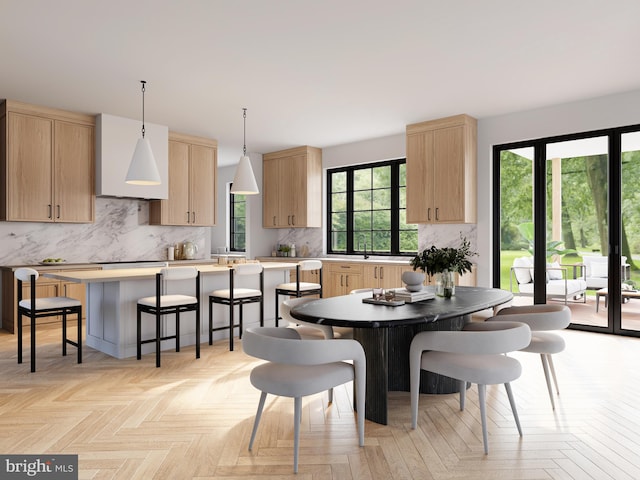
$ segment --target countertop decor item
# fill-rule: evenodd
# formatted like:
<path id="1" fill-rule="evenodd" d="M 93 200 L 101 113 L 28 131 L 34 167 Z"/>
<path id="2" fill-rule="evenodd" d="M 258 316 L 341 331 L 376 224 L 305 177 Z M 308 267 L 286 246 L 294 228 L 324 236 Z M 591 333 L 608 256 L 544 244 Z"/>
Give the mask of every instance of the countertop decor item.
<path id="1" fill-rule="evenodd" d="M 145 138 L 144 111 L 144 97 L 146 80 L 141 81 L 142 87 L 142 128 L 141 130 L 142 136 L 137 142 L 136 146 L 126 177 L 125 182 L 130 184 L 139 185 L 159 185 L 161 182 L 161 178 L 151 147 L 149 140 Z"/>
<path id="2" fill-rule="evenodd" d="M 409 271 L 403 272 L 401 277 L 403 282 L 405 283 L 406 289 L 410 292 L 417 292 L 421 291 L 424 285 L 425 276 L 425 272 Z"/>
<path id="3" fill-rule="evenodd" d="M 411 265 L 415 271 L 419 269 L 428 274 L 436 277 L 436 294 L 448 298 L 455 294 L 455 288 L 454 273 L 461 275 L 472 270 L 472 265 L 470 258 L 478 253 L 471 250 L 470 242 L 461 234 L 461 246 L 457 248 L 451 247 L 437 247 L 433 245 L 427 249 L 422 250 L 412 259 Z"/>

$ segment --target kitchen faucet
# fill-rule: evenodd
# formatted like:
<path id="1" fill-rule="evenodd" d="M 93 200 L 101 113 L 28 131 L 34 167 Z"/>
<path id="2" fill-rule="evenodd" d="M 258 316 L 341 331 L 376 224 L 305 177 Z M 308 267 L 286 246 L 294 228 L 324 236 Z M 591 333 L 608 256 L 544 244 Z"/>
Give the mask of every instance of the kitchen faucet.
<path id="1" fill-rule="evenodd" d="M 369 257 L 369 255 L 367 253 L 367 244 L 365 240 L 364 245 L 364 259 L 368 259 Z M 358 250 L 360 250 L 360 240 L 365 237 L 364 236 L 360 236 L 358 240 Z"/>

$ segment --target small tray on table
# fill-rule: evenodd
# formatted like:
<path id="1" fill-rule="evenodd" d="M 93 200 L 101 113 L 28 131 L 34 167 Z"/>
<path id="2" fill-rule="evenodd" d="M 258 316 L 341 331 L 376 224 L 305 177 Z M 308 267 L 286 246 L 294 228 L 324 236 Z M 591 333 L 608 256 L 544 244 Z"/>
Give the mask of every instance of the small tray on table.
<path id="1" fill-rule="evenodd" d="M 371 304 L 377 305 L 394 306 L 392 307 L 404 305 L 406 301 L 402 300 L 397 300 L 397 299 L 386 301 L 388 300 L 382 299 L 369 298 L 365 298 L 361 300 L 363 301 L 361 302 Z"/>

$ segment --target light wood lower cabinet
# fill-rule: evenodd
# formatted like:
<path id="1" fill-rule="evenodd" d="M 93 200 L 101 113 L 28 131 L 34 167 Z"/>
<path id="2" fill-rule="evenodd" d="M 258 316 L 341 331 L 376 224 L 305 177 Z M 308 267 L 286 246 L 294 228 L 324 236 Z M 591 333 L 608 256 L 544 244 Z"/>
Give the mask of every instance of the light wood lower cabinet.
<path id="1" fill-rule="evenodd" d="M 82 301 L 83 319 L 86 318 L 86 294 L 85 285 L 76 283 L 62 281 L 48 278 L 40 275 L 36 282 L 36 297 L 39 298 L 59 296 L 67 296 Z M 17 324 L 17 282 L 15 279 L 13 270 L 9 268 L 2 269 L 2 328 L 11 333 L 15 332 Z M 29 298 L 30 294 L 30 282 L 23 282 L 22 293 L 22 298 Z M 41 323 L 52 323 L 61 321 L 61 317 L 47 317 L 39 321 Z M 83 269 L 65 270 L 65 272 L 91 270 L 98 270 L 101 268 L 81 268 Z M 29 320 L 23 320 L 23 325 L 29 325 Z M 45 270 L 50 273 L 58 272 L 58 270 Z M 38 272 L 44 273 L 45 269 Z"/>
<path id="2" fill-rule="evenodd" d="M 352 289 L 363 288 L 362 284 L 363 278 L 362 265 L 355 263 L 325 263 L 327 271 L 324 275 L 324 281 L 323 292 L 325 297 L 337 296 L 349 294 Z"/>
<path id="3" fill-rule="evenodd" d="M 407 267 L 400 265 L 378 264 L 365 264 L 363 267 L 363 275 L 362 288 L 381 288 L 386 289 L 403 287 L 401 278 L 402 272 L 408 269 L 411 270 L 411 267 Z"/>

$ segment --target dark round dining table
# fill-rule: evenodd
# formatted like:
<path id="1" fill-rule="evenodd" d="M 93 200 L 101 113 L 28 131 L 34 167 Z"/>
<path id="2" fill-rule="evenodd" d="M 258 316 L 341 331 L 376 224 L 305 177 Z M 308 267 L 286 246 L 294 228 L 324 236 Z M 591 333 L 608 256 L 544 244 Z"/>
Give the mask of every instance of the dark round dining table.
<path id="1" fill-rule="evenodd" d="M 409 368 L 409 349 L 412 339 L 418 332 L 430 330 L 459 330 L 471 321 L 471 314 L 507 303 L 513 298 L 512 293 L 501 289 L 458 286 L 452 298 L 436 297 L 432 299 L 398 306 L 378 305 L 363 303 L 363 298 L 372 297 L 369 292 L 314 300 L 294 307 L 291 312 L 292 317 L 302 321 L 333 326 L 350 327 L 354 329 L 354 338 L 362 344 L 367 358 L 367 369 L 365 418 L 380 424 L 387 424 L 388 391 L 410 391 Z M 459 383 L 453 379 L 421 371 L 421 393 L 453 393 L 459 391 Z"/>

